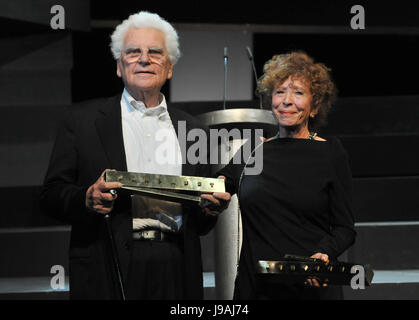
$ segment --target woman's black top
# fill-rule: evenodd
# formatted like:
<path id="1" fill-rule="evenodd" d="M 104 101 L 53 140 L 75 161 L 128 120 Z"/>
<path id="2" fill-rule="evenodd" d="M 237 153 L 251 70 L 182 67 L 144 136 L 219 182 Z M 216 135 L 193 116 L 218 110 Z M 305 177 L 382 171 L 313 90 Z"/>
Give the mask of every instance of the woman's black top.
<path id="1" fill-rule="evenodd" d="M 337 137 L 326 141 L 286 138 L 277 138 L 263 143 L 263 169 L 259 175 L 242 175 L 244 164 L 235 164 L 231 163 L 218 173 L 227 177 L 226 186 L 228 192 L 238 194 L 243 226 L 243 242 L 234 297 L 248 299 L 260 296 L 255 278 L 255 265 L 258 260 L 278 260 L 285 254 L 310 256 L 318 252 L 328 254 L 331 260 L 335 259 L 353 243 L 355 238 L 354 221 L 351 205 L 351 191 L 352 179 L 346 153 Z"/>

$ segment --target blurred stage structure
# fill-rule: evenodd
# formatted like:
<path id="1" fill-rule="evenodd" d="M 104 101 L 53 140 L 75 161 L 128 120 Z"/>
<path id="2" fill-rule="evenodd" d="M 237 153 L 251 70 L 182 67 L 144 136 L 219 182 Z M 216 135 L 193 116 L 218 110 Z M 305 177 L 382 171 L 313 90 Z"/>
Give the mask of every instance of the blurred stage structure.
<path id="1" fill-rule="evenodd" d="M 11 1 L 1 1 L 0 6 L 0 44 L 3 49 L 0 53 L 0 109 L 2 121 L 0 128 L 0 164 L 2 171 L 0 178 L 0 200 L 2 204 L 0 219 L 0 299 L 68 299 L 68 285 L 59 291 L 51 289 L 51 267 L 61 264 L 68 272 L 68 247 L 70 227 L 41 214 L 38 203 L 40 188 L 45 174 L 57 127 L 64 107 L 72 104 L 73 46 L 73 32 L 90 31 L 91 21 L 88 0 L 38 1 L 21 0 L 18 7 Z M 335 135 L 340 138 L 349 155 L 354 181 L 354 209 L 358 235 L 355 245 L 343 256 L 344 260 L 372 264 L 375 272 L 374 284 L 365 290 L 344 289 L 345 299 L 419 299 L 419 257 L 418 253 L 419 233 L 419 95 L 409 95 L 346 97 L 339 98 L 329 117 L 329 125 L 320 132 L 321 136 Z M 216 230 L 202 239 L 204 272 L 207 277 L 205 292 L 206 299 L 220 299 L 226 297 L 215 290 L 213 274 L 217 270 L 214 263 Z M 188 102 L 173 103 L 178 107 L 197 116 L 222 109 L 222 101 Z M 66 7 L 66 31 L 51 31 L 49 8 L 58 2 Z M 243 108 L 258 109 L 259 101 L 228 101 L 227 109 Z"/>

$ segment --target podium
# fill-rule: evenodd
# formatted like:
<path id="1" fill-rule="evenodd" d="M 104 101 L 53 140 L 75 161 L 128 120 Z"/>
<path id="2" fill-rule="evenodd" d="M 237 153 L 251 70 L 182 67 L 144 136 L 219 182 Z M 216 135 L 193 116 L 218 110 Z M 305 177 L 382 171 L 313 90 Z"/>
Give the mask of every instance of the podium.
<path id="1" fill-rule="evenodd" d="M 217 224 L 214 231 L 215 273 L 216 293 L 216 299 L 223 300 L 231 300 L 233 297 L 234 286 L 242 241 L 242 232 L 241 217 L 238 202 L 237 195 L 233 195 L 229 207 L 219 216 Z M 218 110 L 202 114 L 196 117 L 211 129 L 224 129 L 228 130 L 237 129 L 241 131 L 248 129 L 253 130 L 262 129 L 264 137 L 269 137 L 275 135 L 278 129 L 277 121 L 270 110 L 250 108 L 236 108 L 232 109 Z M 229 142 L 230 151 L 229 149 L 228 159 L 222 159 L 224 164 L 214 165 L 212 169 L 214 173 L 221 169 L 228 162 L 244 143 L 245 139 L 232 139 Z"/>

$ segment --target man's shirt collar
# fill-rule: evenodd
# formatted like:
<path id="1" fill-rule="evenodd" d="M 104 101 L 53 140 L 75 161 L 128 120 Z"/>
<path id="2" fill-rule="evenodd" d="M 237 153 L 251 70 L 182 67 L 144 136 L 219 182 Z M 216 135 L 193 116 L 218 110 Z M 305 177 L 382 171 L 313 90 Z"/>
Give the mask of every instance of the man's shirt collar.
<path id="1" fill-rule="evenodd" d="M 126 103 L 128 107 L 130 112 L 138 111 L 144 117 L 148 116 L 157 117 L 161 120 L 165 119 L 166 115 L 168 115 L 167 109 L 167 105 L 165 97 L 161 92 L 160 95 L 160 104 L 156 106 L 151 108 L 147 108 L 143 102 L 135 100 L 128 91 L 124 89 L 122 96 Z"/>

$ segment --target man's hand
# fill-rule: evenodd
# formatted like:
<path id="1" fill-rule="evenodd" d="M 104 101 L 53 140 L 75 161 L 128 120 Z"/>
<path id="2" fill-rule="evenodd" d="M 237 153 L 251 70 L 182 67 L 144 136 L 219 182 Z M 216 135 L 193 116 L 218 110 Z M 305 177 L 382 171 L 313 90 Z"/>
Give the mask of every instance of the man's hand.
<path id="1" fill-rule="evenodd" d="M 122 184 L 118 182 L 105 182 L 104 177 L 106 171 L 110 171 L 107 168 L 101 175 L 95 183 L 89 187 L 86 193 L 86 197 L 85 204 L 87 208 L 98 213 L 107 214 L 111 212 L 113 208 L 113 204 L 115 199 L 117 198 L 117 194 L 111 194 L 109 191 L 112 189 L 117 189 L 122 187 Z"/>
<path id="2" fill-rule="evenodd" d="M 214 192 L 216 193 L 208 194 L 201 194 L 202 201 L 201 201 L 203 209 L 206 214 L 217 216 L 218 215 L 223 211 L 228 208 L 231 198 L 231 197 L 230 193 L 226 192 L 220 193 L 222 192 Z M 219 176 L 218 179 L 227 179 L 223 176 Z"/>
<path id="3" fill-rule="evenodd" d="M 315 277 L 310 277 L 306 279 L 306 284 L 310 286 L 321 287 L 326 287 L 328 286 L 327 281 L 321 282 L 320 279 L 319 279 Z M 317 253 L 313 255 L 312 254 L 311 258 L 321 259 L 326 265 L 329 264 L 329 258 L 327 254 L 319 253 Z"/>

